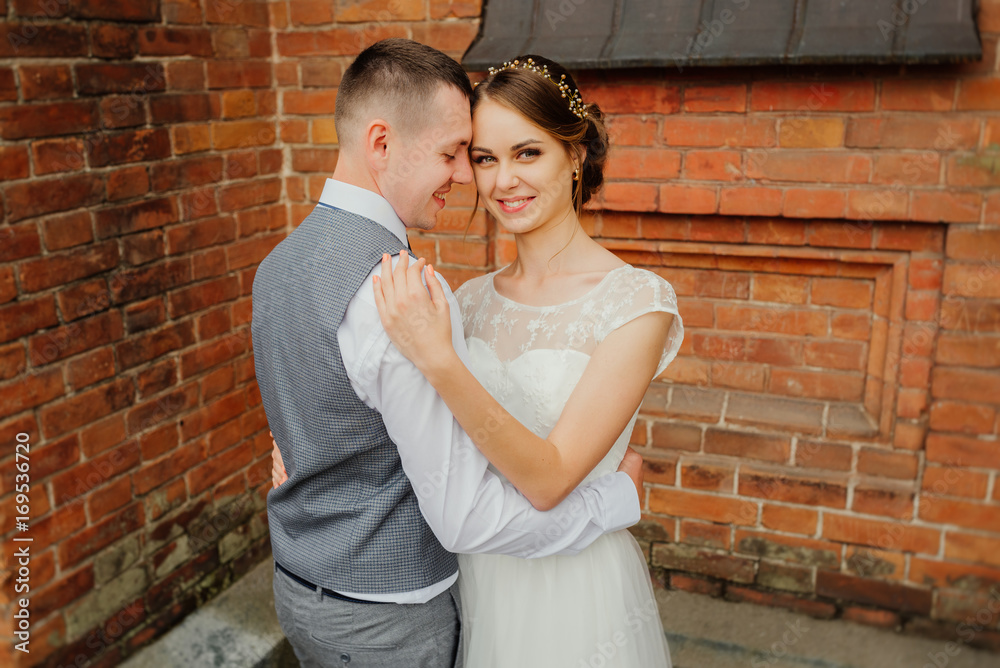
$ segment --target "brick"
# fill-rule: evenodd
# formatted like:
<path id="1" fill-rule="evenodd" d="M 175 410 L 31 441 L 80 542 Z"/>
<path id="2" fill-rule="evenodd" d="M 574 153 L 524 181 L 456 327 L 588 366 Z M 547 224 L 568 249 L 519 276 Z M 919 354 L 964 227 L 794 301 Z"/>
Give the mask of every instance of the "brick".
<path id="1" fill-rule="evenodd" d="M 706 491 L 714 491 L 726 493 L 732 493 L 735 474 L 735 465 L 721 461 L 699 460 L 691 461 L 686 459 L 682 464 L 680 477 L 682 488 Z"/>
<path id="2" fill-rule="evenodd" d="M 60 543 L 58 551 L 60 563 L 70 566 L 91 555 L 122 537 L 136 530 L 142 526 L 144 519 L 143 504 L 136 503 L 116 513 L 110 517 L 67 539 Z"/>
<path id="3" fill-rule="evenodd" d="M 761 522 L 764 527 L 784 532 L 814 535 L 818 524 L 818 511 L 766 503 L 762 506 Z"/>
<path id="4" fill-rule="evenodd" d="M 740 471 L 738 493 L 743 496 L 759 497 L 773 501 L 777 501 L 835 508 L 846 508 L 847 486 L 834 478 L 823 478 L 816 476 L 789 475 L 786 471 L 755 468 L 743 466 Z"/>
<path id="5" fill-rule="evenodd" d="M 278 234 L 255 238 L 227 245 L 226 250 L 229 268 L 233 270 L 258 264 L 283 238 L 284 234 Z"/>
<path id="6" fill-rule="evenodd" d="M 128 60 L 132 58 L 138 53 L 137 36 L 137 30 L 132 26 L 117 24 L 90 25 L 90 36 L 93 56 L 101 58 L 120 60 Z"/>
<path id="7" fill-rule="evenodd" d="M 146 167 L 138 166 L 115 171 L 108 174 L 106 183 L 107 197 L 108 201 L 116 201 L 133 198 L 146 193 L 150 188 L 149 175 Z"/>
<path id="8" fill-rule="evenodd" d="M 336 149 L 292 149 L 292 170 L 298 172 L 321 172 L 329 174 L 333 172 L 336 166 L 339 151 Z"/>
<path id="9" fill-rule="evenodd" d="M 36 589 L 33 593 L 32 600 L 32 612 L 36 613 L 42 619 L 65 608 L 93 589 L 94 585 L 93 565 L 87 564 L 74 572 L 64 577 L 62 571 L 58 580 L 54 577 L 50 580 L 52 584 Z"/>
<path id="10" fill-rule="evenodd" d="M 20 66 L 19 70 L 22 95 L 25 101 L 50 99 L 69 98 L 73 97 L 73 84 L 72 77 L 69 67 L 64 65 L 48 65 L 44 66 Z"/>
<path id="11" fill-rule="evenodd" d="M 765 308 L 753 306 L 731 306 L 717 305 L 716 310 L 716 328 L 723 330 L 769 332 L 802 336 L 825 336 L 828 329 L 828 315 L 822 312 L 789 308 Z"/>
<path id="12" fill-rule="evenodd" d="M 203 61 L 193 61 L 184 60 L 166 63 L 167 89 L 172 91 L 181 90 L 189 91 L 194 90 L 202 90 L 206 89 L 204 66 Z M 198 10 L 200 16 L 200 6 Z"/>
<path id="13" fill-rule="evenodd" d="M 204 93 L 183 93 L 179 94 L 173 94 L 150 96 L 149 100 L 150 116 L 153 123 L 158 124 L 193 122 L 209 120 L 213 117 L 208 94 Z"/>
<path id="14" fill-rule="evenodd" d="M 99 135 L 97 140 L 88 145 L 89 160 L 92 167 L 99 167 L 136 162 L 153 161 L 165 159 L 170 155 L 170 140 L 167 128 L 129 130 L 120 133 Z"/>
<path id="15" fill-rule="evenodd" d="M 881 82 L 880 108 L 884 110 L 897 111 L 948 111 L 952 109 L 956 85 L 956 81 L 944 79 L 938 80 L 902 78 L 898 79 L 886 79 Z"/>
<path id="16" fill-rule="evenodd" d="M 736 602 L 744 602 L 788 609 L 822 619 L 832 619 L 836 614 L 837 610 L 836 606 L 828 602 L 802 598 L 788 594 L 764 592 L 743 587 L 727 587 L 725 599 Z"/>
<path id="17" fill-rule="evenodd" d="M 424 24 L 418 23 L 413 26 L 413 39 L 427 45 L 455 56 L 459 56 L 466 51 L 471 44 L 477 33 L 477 25 L 467 22 L 435 22 Z"/>
<path id="18" fill-rule="evenodd" d="M 986 536 L 949 531 L 945 538 L 945 556 L 949 558 L 972 562 L 976 564 L 1000 567 L 1000 539 L 990 536 Z"/>
<path id="19" fill-rule="evenodd" d="M 702 118 L 682 116 L 674 118 L 668 117 L 663 119 L 664 132 L 663 137 L 668 146 L 739 147 L 764 147 L 775 146 L 777 142 L 776 122 L 772 119 L 709 117 Z"/>
<path id="20" fill-rule="evenodd" d="M 863 371 L 868 361 L 865 355 L 865 349 L 864 344 L 857 342 L 823 341 L 814 341 L 803 344 L 806 365 L 833 369 Z"/>
<path id="21" fill-rule="evenodd" d="M 77 85 L 77 90 L 80 95 L 104 95 L 110 93 L 140 93 L 144 94 L 164 90 L 166 81 L 163 66 L 158 63 L 121 63 L 117 64 L 79 64 L 74 67 Z"/>
<path id="22" fill-rule="evenodd" d="M 671 114 L 680 111 L 680 92 L 678 87 L 658 85 L 643 85 L 629 84 L 626 89 L 620 85 L 589 85 L 587 92 L 589 100 L 598 103 L 605 114 Z"/>
<path id="23" fill-rule="evenodd" d="M 652 549 L 652 562 L 654 566 L 659 566 L 674 570 L 679 570 L 737 582 L 750 583 L 753 579 L 753 560 L 727 555 L 723 555 L 709 549 L 703 549 L 686 545 L 663 543 L 656 543 Z"/>
<path id="24" fill-rule="evenodd" d="M 871 159 L 868 155 L 851 153 L 833 153 L 820 151 L 788 150 L 781 152 L 748 151 L 746 174 L 747 178 L 777 181 L 831 183 L 867 183 L 871 167 Z"/>
<path id="25" fill-rule="evenodd" d="M 945 268 L 942 288 L 947 296 L 951 299 L 964 296 L 982 299 L 991 299 L 1000 298 L 1000 282 L 995 279 L 997 271 L 992 265 L 983 263 L 973 264 L 964 264 L 950 263 Z"/>
<path id="26" fill-rule="evenodd" d="M 140 399 L 144 399 L 177 384 L 176 361 L 172 359 L 167 359 L 143 370 L 136 375 L 136 384 Z"/>
<path id="27" fill-rule="evenodd" d="M 211 123 L 212 146 L 218 150 L 241 149 L 256 146 L 268 146 L 274 143 L 276 136 L 275 122 L 271 121 L 246 120 L 242 121 L 235 121 Z"/>
<path id="28" fill-rule="evenodd" d="M 842 191 L 827 189 L 804 189 L 790 188 L 785 190 L 782 212 L 784 216 L 795 218 L 812 218 L 817 217 L 836 218 L 842 216 L 846 205 L 846 194 Z"/>
<path id="29" fill-rule="evenodd" d="M 823 534 L 824 538 L 841 542 L 871 546 L 884 550 L 911 552 L 933 555 L 938 554 L 940 539 L 940 530 L 914 526 L 907 523 L 868 519 L 830 513 L 824 513 Z"/>
<path id="30" fill-rule="evenodd" d="M 730 545 L 730 528 L 726 526 L 685 520 L 680 520 L 680 530 L 679 543 L 717 549 L 728 550 Z"/>
<path id="31" fill-rule="evenodd" d="M 983 229 L 970 226 L 949 226 L 947 240 L 947 257 L 956 259 L 988 261 L 1000 254 L 1000 229 L 987 228 Z"/>
<path id="32" fill-rule="evenodd" d="M 974 402 L 981 401 L 983 397 L 993 397 L 1000 396 L 1000 380 L 995 373 L 975 370 L 956 369 L 948 367 L 936 366 L 934 370 L 931 388 L 932 395 L 936 398 L 941 398 L 963 400 Z"/>
<path id="33" fill-rule="evenodd" d="M 0 100 L 9 101 L 18 101 L 18 90 L 14 75 L 14 71 L 11 67 L 0 68 Z"/>
<path id="34" fill-rule="evenodd" d="M 178 221 L 178 214 L 176 201 L 170 197 L 166 198 L 144 200 L 131 204 L 101 210 L 97 212 L 96 221 L 97 234 L 98 238 L 104 239 L 141 231 L 158 228 Z"/>
<path id="35" fill-rule="evenodd" d="M 176 155 L 182 155 L 204 151 L 211 148 L 211 137 L 209 125 L 195 125 L 193 126 L 187 126 L 171 128 L 175 150 Z"/>
<path id="36" fill-rule="evenodd" d="M 908 488 L 902 487 L 878 486 L 867 484 L 860 484 L 855 487 L 851 509 L 858 513 L 885 516 L 899 520 L 910 520 L 913 516 L 914 493 Z"/>
<path id="37" fill-rule="evenodd" d="M 797 467 L 828 469 L 838 471 L 850 471 L 853 455 L 851 447 L 847 446 L 811 441 L 800 440 L 797 446 L 795 460 Z"/>
<path id="38" fill-rule="evenodd" d="M 206 64 L 207 84 L 209 89 L 234 88 L 253 88 L 270 87 L 272 83 L 272 70 L 270 62 L 252 60 L 238 61 L 208 60 Z M 332 114 L 332 107 L 328 111 Z"/>
<path id="39" fill-rule="evenodd" d="M 122 414 L 117 414 L 84 428 L 80 433 L 80 449 L 88 459 L 124 442 L 126 437 L 124 421 Z"/>
<path id="40" fill-rule="evenodd" d="M 847 81 L 812 83 L 767 82 L 753 82 L 751 89 L 751 111 L 802 111 L 815 112 L 846 111 L 853 112 L 874 110 L 875 93 L 873 81 Z"/>
<path id="41" fill-rule="evenodd" d="M 229 276 L 174 291 L 169 295 L 168 310 L 171 318 L 176 319 L 193 312 L 202 310 L 218 303 L 235 299 L 239 294 L 238 278 Z"/>
<path id="42" fill-rule="evenodd" d="M 722 188 L 720 194 L 719 213 L 726 215 L 769 216 L 781 214 L 782 206 L 783 192 L 779 190 L 757 187 L 753 188 Z"/>
<path id="43" fill-rule="evenodd" d="M 159 28 L 147 27 L 138 31 L 138 38 L 139 52 L 144 55 L 163 56 L 192 56 L 211 57 L 213 53 L 210 33 L 207 29 L 199 28 Z"/>
<path id="44" fill-rule="evenodd" d="M 858 461 L 858 473 L 908 480 L 916 479 L 918 468 L 918 460 L 916 456 L 908 453 L 890 452 L 866 448 L 862 448 L 859 452 Z"/>
<path id="45" fill-rule="evenodd" d="M 88 51 L 86 30 L 83 26 L 60 23 L 50 24 L 37 24 L 37 22 L 5 22 L 0 28 L 0 57 L 6 58 L 43 57 L 65 58 L 74 56 L 87 57 Z"/>
<path id="46" fill-rule="evenodd" d="M 147 232 L 130 235 L 123 238 L 123 259 L 127 265 L 138 266 L 164 257 L 164 247 L 163 232 L 159 230 L 152 230 Z"/>
<path id="47" fill-rule="evenodd" d="M 802 222 L 769 218 L 768 219 L 747 221 L 747 241 L 751 243 L 781 245 L 801 245 L 805 243 L 805 227 Z"/>
<path id="48" fill-rule="evenodd" d="M 7 266 L 5 267 L 0 267 L 0 304 L 6 303 L 11 301 L 17 297 L 17 288 L 15 284 L 13 266 Z"/>
<path id="49" fill-rule="evenodd" d="M 836 306 L 847 308 L 870 308 L 872 303 L 872 286 L 870 282 L 861 280 L 832 278 L 814 278 L 812 282 L 811 295 L 811 302 L 814 304 Z"/>
<path id="50" fill-rule="evenodd" d="M 654 422 L 652 429 L 652 444 L 657 447 L 680 450 L 697 451 L 701 448 L 702 433 L 701 428 L 695 426 L 669 423 Z"/>
<path id="51" fill-rule="evenodd" d="M 24 146 L 0 147 L 0 180 L 13 180 L 27 178 L 29 175 L 29 168 L 28 151 Z"/>
<path id="52" fill-rule="evenodd" d="M 772 368 L 767 391 L 785 395 L 818 399 L 828 399 L 846 401 L 860 401 L 863 393 L 863 377 L 843 373 L 802 371 L 791 369 Z"/>
<path id="53" fill-rule="evenodd" d="M 5 415 L 14 415 L 23 411 L 49 402 L 65 394 L 61 370 L 54 369 L 46 372 L 35 374 L 18 380 L 0 387 L 0 410 Z"/>
<path id="54" fill-rule="evenodd" d="M 932 590 L 885 582 L 828 571 L 817 571 L 816 592 L 822 596 L 885 608 L 909 614 L 929 615 L 932 602 Z"/>
<path id="55" fill-rule="evenodd" d="M 704 595 L 716 596 L 721 596 L 722 592 L 722 583 L 697 577 L 692 577 L 680 572 L 670 571 L 670 589 L 686 591 Z"/>
<path id="56" fill-rule="evenodd" d="M 876 249 L 940 252 L 944 249 L 944 229 L 935 226 L 903 224 L 901 225 L 881 225 L 877 227 Z"/>
<path id="57" fill-rule="evenodd" d="M 139 0 L 123 3 L 116 0 L 75 0 L 73 4 L 73 16 L 77 18 L 94 19 L 104 19 L 116 21 L 125 21 L 148 22 L 159 20 L 159 2 L 155 0 Z"/>
<path id="58" fill-rule="evenodd" d="M 983 110 L 988 111 L 1000 109 L 1000 79 L 990 78 L 970 78 L 961 80 L 958 96 L 956 102 L 956 110 L 963 111 Z"/>
<path id="59" fill-rule="evenodd" d="M 82 321 L 61 327 L 33 337 L 29 343 L 29 357 L 34 367 L 42 366 L 121 339 L 123 334 L 123 329 L 120 314 L 114 310 Z"/>
<path id="60" fill-rule="evenodd" d="M 37 228 L 33 222 L 21 225 L 8 225 L 0 228 L 0 262 L 7 262 L 41 254 L 41 246 Z"/>
<path id="61" fill-rule="evenodd" d="M 911 193 L 911 220 L 930 222 L 968 223 L 979 221 L 982 202 L 982 197 L 979 193 L 971 192 L 957 192 L 949 191 L 915 191 Z"/>
<path id="62" fill-rule="evenodd" d="M 900 628 L 901 622 L 898 614 L 889 611 L 872 609 L 853 606 L 848 606 L 843 609 L 843 619 L 853 622 L 888 629 L 896 629 Z"/>
<path id="63" fill-rule="evenodd" d="M 185 189 L 217 182 L 223 179 L 223 162 L 221 158 L 216 156 L 192 158 L 162 162 L 152 166 L 152 188 L 157 191 L 172 190 L 183 188 Z"/>
<path id="64" fill-rule="evenodd" d="M 844 120 L 835 118 L 790 117 L 782 119 L 779 130 L 779 144 L 785 148 L 833 148 L 843 146 L 845 133 L 845 125 Z"/>
<path id="65" fill-rule="evenodd" d="M 83 248 L 50 255 L 22 263 L 19 272 L 22 291 L 26 293 L 35 292 L 103 272 L 117 266 L 119 258 L 117 245 L 112 241 L 100 244 L 90 245 Z"/>
<path id="66" fill-rule="evenodd" d="M 683 111 L 688 112 L 746 112 L 746 85 L 724 85 L 722 86 L 690 86 L 685 89 L 684 94 Z"/>
<path id="67" fill-rule="evenodd" d="M 71 322 L 80 318 L 107 310 L 110 305 L 111 298 L 105 277 L 75 284 L 58 292 L 57 297 L 60 312 L 65 322 Z"/>
<path id="68" fill-rule="evenodd" d="M 193 326 L 189 320 L 171 325 L 138 337 L 132 337 L 116 346 L 116 351 L 121 369 L 125 370 L 157 358 L 169 352 L 187 347 L 195 342 Z"/>
<path id="69" fill-rule="evenodd" d="M 192 385 L 184 386 L 166 394 L 137 405 L 127 413 L 126 420 L 129 433 L 134 434 L 142 432 L 158 424 L 175 416 L 181 412 L 194 406 L 197 401 L 197 385 Z M 176 462 L 177 470 L 186 470 L 193 464 L 187 464 L 182 466 L 182 462 Z M 139 481 L 137 476 L 135 482 L 138 490 Z"/>
<path id="70" fill-rule="evenodd" d="M 613 179 L 674 179 L 680 174 L 681 155 L 679 151 L 650 148 L 636 148 L 622 147 L 613 153 L 606 169 L 606 178 Z"/>
<path id="71" fill-rule="evenodd" d="M 776 462 L 787 462 L 790 455 L 790 439 L 786 437 L 768 436 L 758 434 L 746 433 L 715 428 L 709 428 L 705 434 L 705 452 L 751 459 Z"/>
<path id="72" fill-rule="evenodd" d="M 112 382 L 104 384 L 44 409 L 41 413 L 42 431 L 47 438 L 55 437 L 129 406 L 133 401 L 133 388 L 131 380 L 126 378 L 120 378 Z"/>
<path id="73" fill-rule="evenodd" d="M 80 174 L 52 179 L 38 180 L 34 179 L 8 187 L 5 191 L 9 213 L 7 221 L 12 222 L 31 217 L 78 208 L 96 205 L 103 200 L 104 188 L 101 178 L 93 174 Z"/>
<path id="74" fill-rule="evenodd" d="M 795 536 L 788 536 L 764 532 L 737 529 L 735 533 L 735 551 L 764 559 L 788 562 L 824 569 L 837 568 L 839 561 L 840 546 L 832 542 Z"/>
<path id="75" fill-rule="evenodd" d="M 742 156 L 739 151 L 724 151 L 690 150 L 684 154 L 684 165 L 683 178 L 690 180 L 705 180 L 738 181 L 743 179 Z M 672 178 L 677 174 L 661 177 L 664 178 Z"/>
<path id="76" fill-rule="evenodd" d="M 48 250 L 55 251 L 77 246 L 92 241 L 92 225 L 90 212 L 84 211 L 79 211 L 69 214 L 47 218 L 42 224 L 42 237 Z"/>
<path id="77" fill-rule="evenodd" d="M 922 585 L 945 587 L 985 592 L 995 587 L 1000 580 L 1000 569 L 966 563 L 959 563 L 927 559 L 913 556 L 911 562 L 909 580 Z"/>
<path id="78" fill-rule="evenodd" d="M 940 524 L 955 525 L 978 530 L 995 532 L 997 527 L 996 507 L 981 503 L 937 497 L 923 496 L 921 500 L 919 514 L 920 518 L 928 522 Z"/>
<path id="79" fill-rule="evenodd" d="M 936 401 L 931 405 L 930 418 L 930 428 L 936 431 L 942 431 L 961 432 L 969 434 L 993 434 L 996 417 L 996 410 L 992 407 L 959 403 L 947 401 Z"/>
<path id="80" fill-rule="evenodd" d="M 651 512 L 689 518 L 699 519 L 726 524 L 751 525 L 756 522 L 757 507 L 755 503 L 730 496 L 720 496 L 663 488 L 654 488 L 649 491 L 649 508 Z"/>
<path id="81" fill-rule="evenodd" d="M 926 493 L 932 493 L 937 495 L 958 496 L 975 499 L 985 499 L 989 476 L 985 473 L 971 471 L 951 466 L 944 467 L 928 465 L 925 469 L 922 479 L 922 490 Z"/>
<path id="82" fill-rule="evenodd" d="M 168 253 L 173 254 L 185 253 L 202 248 L 233 241 L 236 236 L 236 229 L 235 222 L 231 216 L 211 218 L 184 225 L 171 227 L 167 232 L 167 245 Z"/>
<path id="83" fill-rule="evenodd" d="M 50 295 L 32 300 L 22 300 L 9 305 L 0 307 L 0 343 L 20 338 L 41 329 L 56 325 L 58 321 L 56 314 L 54 298 Z"/>
<path id="84" fill-rule="evenodd" d="M 950 151 L 958 149 L 975 149 L 979 133 L 979 124 L 972 119 L 961 119 L 933 120 L 904 115 L 898 115 L 882 119 L 854 118 L 849 121 L 845 143 L 849 147 L 889 149 L 924 149 L 938 151 Z"/>
<path id="85" fill-rule="evenodd" d="M 659 210 L 668 213 L 674 213 L 709 214 L 717 211 L 717 192 L 715 188 L 709 187 L 679 186 L 665 185 L 659 187 Z M 652 210 L 652 208 L 630 209 L 619 207 L 624 210 Z M 627 199 L 627 195 L 623 192 L 623 196 Z"/>
<path id="86" fill-rule="evenodd" d="M 891 185 L 894 184 L 900 187 L 911 187 L 917 185 L 934 185 L 938 183 L 941 163 L 940 154 L 928 152 L 920 153 L 909 153 L 887 153 L 876 155 L 872 177 L 872 183 Z"/>
<path id="87" fill-rule="evenodd" d="M 753 278 L 753 299 L 757 301 L 774 302 L 793 304 L 806 304 L 809 292 L 808 284 L 799 277 L 776 274 L 755 274 Z"/>
<path id="88" fill-rule="evenodd" d="M 238 470 L 250 464 L 251 456 L 249 449 L 240 446 L 236 446 L 218 455 L 190 471 L 187 476 L 188 484 L 192 494 L 198 494 L 210 486 L 219 482 Z"/>
<path id="89" fill-rule="evenodd" d="M 0 381 L 7 380 L 23 373 L 26 368 L 26 357 L 23 346 L 19 343 L 15 343 L 6 346 L 0 347 Z"/>

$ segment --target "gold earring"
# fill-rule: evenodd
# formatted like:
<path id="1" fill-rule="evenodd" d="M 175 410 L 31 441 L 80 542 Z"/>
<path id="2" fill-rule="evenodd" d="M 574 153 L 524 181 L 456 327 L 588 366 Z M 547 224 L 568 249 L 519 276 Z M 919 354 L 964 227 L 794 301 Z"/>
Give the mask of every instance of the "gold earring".
<path id="1" fill-rule="evenodd" d="M 578 181 L 579 179 L 579 168 L 578 168 L 574 170 L 573 179 L 574 181 Z"/>

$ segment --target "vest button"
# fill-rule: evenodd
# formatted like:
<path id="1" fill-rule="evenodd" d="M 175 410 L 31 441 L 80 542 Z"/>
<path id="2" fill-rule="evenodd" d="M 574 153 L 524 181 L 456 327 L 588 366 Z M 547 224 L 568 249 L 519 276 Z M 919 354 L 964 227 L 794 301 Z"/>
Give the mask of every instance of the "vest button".
<path id="1" fill-rule="evenodd" d="M 351 659 L 350 655 L 348 653 L 345 653 L 341 654 L 340 658 L 343 664 L 349 664 Z"/>

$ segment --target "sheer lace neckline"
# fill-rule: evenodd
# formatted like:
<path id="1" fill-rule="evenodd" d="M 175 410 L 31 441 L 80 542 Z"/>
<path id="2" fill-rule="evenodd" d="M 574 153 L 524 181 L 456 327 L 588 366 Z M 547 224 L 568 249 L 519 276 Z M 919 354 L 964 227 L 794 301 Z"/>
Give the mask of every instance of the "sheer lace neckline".
<path id="1" fill-rule="evenodd" d="M 574 299 L 554 304 L 539 306 L 525 304 L 514 300 L 501 294 L 497 289 L 495 285 L 495 276 L 508 267 L 493 272 L 489 277 L 489 284 L 492 292 L 498 299 L 511 305 L 520 308 L 535 310 L 543 310 L 556 308 L 560 308 L 573 305 L 586 299 L 599 289 L 602 286 L 616 273 L 631 267 L 629 264 L 625 264 L 606 273 L 598 283 L 584 293 Z"/>

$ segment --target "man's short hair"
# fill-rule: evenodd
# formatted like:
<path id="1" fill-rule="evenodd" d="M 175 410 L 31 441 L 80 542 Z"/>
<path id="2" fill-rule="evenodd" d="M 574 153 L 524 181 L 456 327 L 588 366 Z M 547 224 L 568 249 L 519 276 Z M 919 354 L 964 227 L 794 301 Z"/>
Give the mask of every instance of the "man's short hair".
<path id="1" fill-rule="evenodd" d="M 411 128 L 420 126 L 429 119 L 427 111 L 431 111 L 431 103 L 441 84 L 454 86 L 471 99 L 472 89 L 468 76 L 457 62 L 440 51 L 411 40 L 400 38 L 392 38 L 380 41 L 365 49 L 346 70 L 338 89 L 335 112 L 335 123 L 341 144 L 353 142 L 359 129 L 357 125 L 372 117 L 382 117 L 401 126 Z"/>

